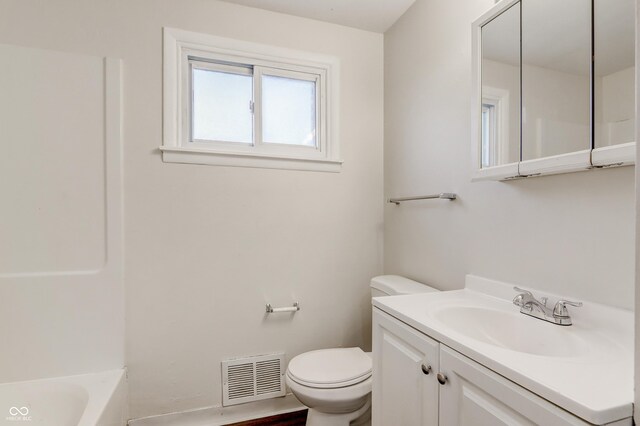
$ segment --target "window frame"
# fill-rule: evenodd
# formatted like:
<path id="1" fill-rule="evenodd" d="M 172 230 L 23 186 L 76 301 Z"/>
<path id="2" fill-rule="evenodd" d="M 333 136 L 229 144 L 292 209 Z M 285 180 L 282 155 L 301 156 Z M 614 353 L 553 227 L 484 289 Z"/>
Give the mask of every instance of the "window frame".
<path id="1" fill-rule="evenodd" d="M 335 57 L 281 48 L 168 28 L 164 28 L 163 89 L 163 144 L 160 148 L 164 162 L 322 171 L 340 172 L 342 161 L 339 156 L 338 125 L 339 92 L 338 88 L 339 62 Z M 243 68 L 252 69 L 253 81 L 253 144 L 237 142 L 191 140 L 193 100 L 192 75 L 194 67 L 200 69 L 237 73 L 233 71 Z M 262 132 L 262 96 L 261 88 L 263 76 L 283 77 L 315 82 L 316 96 L 316 147 L 281 143 L 264 142 Z"/>

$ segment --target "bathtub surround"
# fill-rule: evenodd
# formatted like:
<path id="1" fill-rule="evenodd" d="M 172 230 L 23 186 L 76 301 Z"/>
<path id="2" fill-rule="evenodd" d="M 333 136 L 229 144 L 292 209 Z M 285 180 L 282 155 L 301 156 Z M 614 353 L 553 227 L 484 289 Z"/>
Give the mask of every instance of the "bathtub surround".
<path id="1" fill-rule="evenodd" d="M 91 373 L 122 368 L 124 364 L 124 311 L 123 278 L 121 102 L 121 62 L 100 52 L 70 52 L 63 46 L 52 50 L 11 45 L 8 37 L 0 37 L 0 94 L 0 133 L 5 154 L 0 157 L 0 190 L 3 202 L 0 215 L 0 325 L 0 383 Z M 0 3 L 2 28 L 6 29 L 4 4 Z"/>
<path id="2" fill-rule="evenodd" d="M 494 4 L 491 0 L 473 1 L 417 0 L 385 35 L 385 196 L 390 197 L 443 191 L 456 192 L 459 197 L 455 203 L 416 202 L 399 206 L 389 204 L 385 208 L 384 258 L 385 272 L 403 275 L 445 290 L 462 288 L 465 274 L 469 273 L 569 296 L 574 300 L 588 300 L 629 309 L 633 307 L 634 257 L 634 167 L 583 172 L 508 182 L 471 182 L 470 127 L 471 98 L 471 22 Z"/>
<path id="3" fill-rule="evenodd" d="M 43 2 L 36 0 L 0 0 L 0 43 L 30 46 L 122 59 L 123 74 L 125 251 L 126 351 L 132 418 L 221 405 L 221 359 L 283 351 L 290 358 L 304 351 L 325 347 L 356 346 L 370 349 L 371 311 L 368 287 L 371 277 L 382 273 L 382 237 L 383 35 L 212 0 L 60 0 Z M 164 26 L 338 57 L 341 64 L 341 156 L 344 161 L 341 173 L 306 172 L 174 164 L 163 163 L 158 148 L 162 143 L 162 30 Z M 264 305 L 289 306 L 298 300 L 303 309 L 294 316 L 266 316 Z"/>

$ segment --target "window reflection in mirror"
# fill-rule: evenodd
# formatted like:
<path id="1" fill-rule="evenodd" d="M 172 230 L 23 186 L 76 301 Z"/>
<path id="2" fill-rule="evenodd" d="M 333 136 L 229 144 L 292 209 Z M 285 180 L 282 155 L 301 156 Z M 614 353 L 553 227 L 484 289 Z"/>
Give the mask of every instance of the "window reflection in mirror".
<path id="1" fill-rule="evenodd" d="M 590 103 L 591 99 L 591 0 L 536 0 L 523 2 L 522 9 L 522 160 L 529 160 L 591 149 Z M 604 0 L 608 4 L 614 2 Z"/>
<path id="2" fill-rule="evenodd" d="M 635 141 L 635 122 L 634 118 L 635 106 L 635 33 L 635 0 L 594 0 L 595 84 L 595 149 Z"/>
<path id="3" fill-rule="evenodd" d="M 520 4 L 517 3 L 482 27 L 482 62 L 481 66 L 482 92 L 481 123 L 482 127 L 481 138 L 481 164 L 482 168 L 517 162 L 520 160 Z"/>

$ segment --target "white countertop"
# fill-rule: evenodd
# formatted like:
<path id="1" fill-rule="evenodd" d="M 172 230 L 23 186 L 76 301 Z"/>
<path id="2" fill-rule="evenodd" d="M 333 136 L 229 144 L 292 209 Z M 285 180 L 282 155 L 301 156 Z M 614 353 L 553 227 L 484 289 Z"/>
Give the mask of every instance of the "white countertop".
<path id="1" fill-rule="evenodd" d="M 467 356 L 492 370 L 590 423 L 603 424 L 631 417 L 633 406 L 633 312 L 587 302 L 580 308 L 569 308 L 574 324 L 565 327 L 546 322 L 520 314 L 519 307 L 512 304 L 511 298 L 517 294 L 509 285 L 476 277 L 468 276 L 465 290 L 373 298 L 373 305 L 414 328 Z M 479 340 L 457 331 L 439 319 L 437 313 L 448 307 L 481 307 L 519 315 L 533 322 L 532 327 L 542 335 L 553 332 L 556 345 L 566 336 L 567 345 L 578 343 L 579 353 L 559 350 L 557 356 L 544 355 L 517 351 Z M 532 290 L 536 297 L 548 295 Z M 549 294 L 550 300 L 555 301 L 559 297 Z M 523 340 L 529 336 L 514 336 Z M 469 327 L 478 326 L 470 323 Z"/>

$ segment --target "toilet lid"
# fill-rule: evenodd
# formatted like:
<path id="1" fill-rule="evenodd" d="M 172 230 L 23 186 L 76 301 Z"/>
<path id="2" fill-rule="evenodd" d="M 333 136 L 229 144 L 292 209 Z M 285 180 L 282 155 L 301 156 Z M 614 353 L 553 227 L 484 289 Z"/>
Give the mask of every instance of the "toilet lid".
<path id="1" fill-rule="evenodd" d="M 371 358 L 359 348 L 340 348 L 317 350 L 301 354 L 293 358 L 289 363 L 287 373 L 291 379 L 303 385 L 320 388 L 332 388 L 348 386 L 364 381 L 371 376 L 372 364 Z"/>

